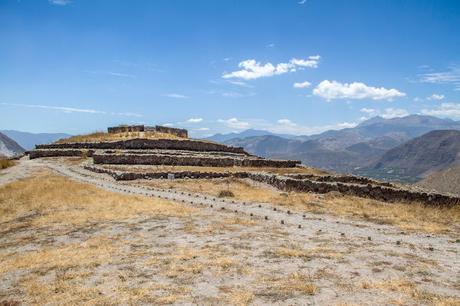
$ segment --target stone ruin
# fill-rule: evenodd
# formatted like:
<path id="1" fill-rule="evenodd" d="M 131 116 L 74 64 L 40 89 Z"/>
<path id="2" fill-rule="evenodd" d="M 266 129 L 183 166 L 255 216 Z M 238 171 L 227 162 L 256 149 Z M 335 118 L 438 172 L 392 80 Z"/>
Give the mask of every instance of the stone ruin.
<path id="1" fill-rule="evenodd" d="M 181 138 L 188 138 L 188 132 L 186 129 L 182 129 L 163 126 L 156 125 L 156 126 L 133 125 L 119 125 L 121 126 L 109 127 L 107 129 L 110 134 L 116 133 L 137 132 L 155 132 L 169 134 L 174 135 Z"/>
<path id="2" fill-rule="evenodd" d="M 166 179 L 171 176 L 177 178 L 215 178 L 232 177 L 249 179 L 256 182 L 264 183 L 285 191 L 311 192 L 318 193 L 337 192 L 344 194 L 389 202 L 419 202 L 427 205 L 448 207 L 460 204 L 460 198 L 453 196 L 435 193 L 427 193 L 408 189 L 388 183 L 350 175 L 330 175 L 290 174 L 282 175 L 253 170 L 245 172 L 244 167 L 261 168 L 291 168 L 300 166 L 301 161 L 293 160 L 279 160 L 263 158 L 249 154 L 242 147 L 234 147 L 207 141 L 190 139 L 183 137 L 175 139 L 151 139 L 139 138 L 117 141 L 56 143 L 36 146 L 36 149 L 29 152 L 29 159 L 45 157 L 67 156 L 84 157 L 90 158 L 85 167 L 94 172 L 109 174 L 117 180 L 152 179 Z M 209 169 L 204 170 L 185 171 L 177 170 L 146 172 L 141 173 L 133 171 L 116 171 L 104 168 L 111 165 L 158 165 L 181 166 L 214 167 L 242 167 L 240 172 L 225 172 L 213 171 Z M 109 128 L 109 133 L 119 132 L 146 131 L 146 126 L 122 126 Z M 156 126 L 155 130 L 163 133 L 171 128 Z M 180 135 L 188 135 L 186 131 Z"/>

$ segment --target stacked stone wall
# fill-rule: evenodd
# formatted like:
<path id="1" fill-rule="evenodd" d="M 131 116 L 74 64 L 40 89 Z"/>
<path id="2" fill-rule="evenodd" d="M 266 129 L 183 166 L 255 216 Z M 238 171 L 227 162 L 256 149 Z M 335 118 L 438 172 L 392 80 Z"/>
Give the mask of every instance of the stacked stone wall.
<path id="1" fill-rule="evenodd" d="M 197 156 L 181 156 L 158 154 L 125 154 L 121 155 L 113 154 L 94 154 L 93 159 L 95 164 L 132 164 L 155 165 L 189 166 L 214 167 L 231 167 L 235 166 L 248 167 L 263 167 L 286 168 L 296 167 L 301 161 L 279 160 L 247 158 L 219 157 Z"/>
<path id="2" fill-rule="evenodd" d="M 188 138 L 188 131 L 185 129 L 174 128 L 163 126 L 157 126 L 159 125 L 155 126 L 155 131 L 161 133 L 165 133 L 170 134 L 183 138 Z"/>
<path id="3" fill-rule="evenodd" d="M 36 145 L 36 149 L 120 149 L 124 150 L 131 149 L 154 149 L 177 150 L 183 150 L 205 152 L 211 151 L 237 153 L 249 155 L 242 147 L 233 147 L 215 143 L 202 141 L 192 140 L 168 139 L 131 139 L 129 140 L 106 142 L 90 142 L 60 143 Z"/>
<path id="4" fill-rule="evenodd" d="M 49 150 L 33 150 L 29 152 L 29 158 L 31 159 L 49 157 L 83 157 L 85 156 L 90 157 L 94 154 L 94 150 L 79 149 L 57 149 L 51 150 L 53 149 Z"/>
<path id="5" fill-rule="evenodd" d="M 108 127 L 108 133 L 117 133 L 136 132 L 140 132 L 144 131 L 144 125 L 128 125 L 124 126 L 120 126 L 112 127 Z"/>

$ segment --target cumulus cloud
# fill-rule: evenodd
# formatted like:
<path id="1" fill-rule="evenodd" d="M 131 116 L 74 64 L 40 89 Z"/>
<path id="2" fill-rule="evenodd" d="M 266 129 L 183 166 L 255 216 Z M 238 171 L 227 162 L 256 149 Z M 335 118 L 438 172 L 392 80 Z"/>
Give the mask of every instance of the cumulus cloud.
<path id="1" fill-rule="evenodd" d="M 339 129 L 355 127 L 358 123 L 350 122 L 343 122 L 335 124 L 326 125 L 318 126 L 305 126 L 298 124 L 287 118 L 277 120 L 276 124 L 266 126 L 265 128 L 270 131 L 274 133 L 279 133 L 299 135 L 309 135 L 323 132 L 327 130 L 335 130 Z"/>
<path id="2" fill-rule="evenodd" d="M 366 120 L 370 118 L 371 117 L 377 116 L 381 116 L 382 118 L 389 119 L 399 117 L 404 117 L 410 114 L 407 110 L 399 108 L 387 108 L 382 111 L 378 110 L 379 109 L 367 108 L 363 108 L 359 110 L 361 111 L 360 112 L 367 114 L 367 116 L 361 118 L 361 120 Z"/>
<path id="3" fill-rule="evenodd" d="M 295 88 L 307 88 L 311 86 L 311 83 L 307 81 L 304 81 L 306 82 L 294 83 L 293 86 Z"/>
<path id="4" fill-rule="evenodd" d="M 383 113 L 380 114 L 380 116 L 386 119 L 396 118 L 408 116 L 409 114 L 409 112 L 408 111 L 404 109 L 392 108 L 386 108 Z"/>
<path id="5" fill-rule="evenodd" d="M 231 118 L 227 119 L 218 119 L 217 121 L 224 124 L 229 127 L 235 129 L 246 129 L 250 127 L 250 124 L 247 122 L 241 121 L 236 118 Z"/>
<path id="6" fill-rule="evenodd" d="M 263 77 L 269 77 L 296 71 L 297 69 L 312 68 L 317 68 L 319 62 L 320 56 L 316 54 L 315 56 L 311 56 L 306 59 L 299 59 L 293 58 L 287 63 L 281 63 L 274 65 L 271 63 L 262 64 L 253 59 L 249 59 L 241 62 L 237 66 L 242 70 L 222 74 L 224 79 L 237 78 L 248 80 L 255 79 Z"/>
<path id="7" fill-rule="evenodd" d="M 430 96 L 426 98 L 429 100 L 442 100 L 446 97 L 444 95 L 440 94 L 433 94 Z"/>
<path id="8" fill-rule="evenodd" d="M 191 118 L 186 121 L 188 123 L 199 123 L 203 121 L 203 119 L 201 118 Z"/>
<path id="9" fill-rule="evenodd" d="M 387 89 L 383 87 L 378 88 L 370 86 L 360 82 L 346 83 L 342 83 L 335 81 L 324 80 L 313 90 L 313 94 L 321 97 L 329 101 L 336 99 L 361 99 L 384 100 L 391 100 L 398 97 L 402 97 L 406 95 L 405 93 L 401 92 L 396 89 Z"/>
<path id="10" fill-rule="evenodd" d="M 437 116 L 442 117 L 446 117 L 459 118 L 460 116 L 460 103 L 456 104 L 457 103 L 442 103 L 441 105 L 433 109 L 422 109 L 421 113 L 425 115 Z"/>
<path id="11" fill-rule="evenodd" d="M 163 96 L 171 98 L 185 99 L 189 97 L 181 94 L 175 93 L 170 93 L 168 94 L 164 94 Z"/>

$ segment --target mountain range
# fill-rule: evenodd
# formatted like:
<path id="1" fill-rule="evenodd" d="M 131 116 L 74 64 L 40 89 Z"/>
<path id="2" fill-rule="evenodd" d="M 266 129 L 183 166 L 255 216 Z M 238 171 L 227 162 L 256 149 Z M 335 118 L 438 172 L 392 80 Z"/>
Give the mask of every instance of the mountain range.
<path id="1" fill-rule="evenodd" d="M 27 150 L 30 150 L 34 148 L 36 144 L 43 144 L 50 143 L 62 138 L 66 138 L 72 136 L 64 133 L 33 133 L 25 132 L 14 130 L 1 130 L 0 132 L 12 139 L 14 139 L 19 145 Z"/>
<path id="2" fill-rule="evenodd" d="M 460 122 L 448 119 L 442 119 L 430 116 L 410 115 L 405 117 L 388 119 L 377 117 L 364 121 L 356 127 L 339 130 L 332 130 L 310 136 L 284 137 L 270 133 L 264 135 L 244 136 L 248 133 L 224 135 L 227 139 L 221 142 L 235 146 L 244 147 L 248 152 L 266 157 L 296 159 L 300 160 L 307 165 L 330 171 L 345 172 L 381 178 L 382 171 L 375 166 L 386 152 L 428 132 L 435 130 L 460 130 Z M 410 175 L 420 175 L 415 172 L 409 172 Z"/>
<path id="3" fill-rule="evenodd" d="M 11 157 L 19 155 L 25 152 L 25 149 L 23 148 L 16 142 L 12 139 L 2 133 L 0 133 L 0 157 Z"/>

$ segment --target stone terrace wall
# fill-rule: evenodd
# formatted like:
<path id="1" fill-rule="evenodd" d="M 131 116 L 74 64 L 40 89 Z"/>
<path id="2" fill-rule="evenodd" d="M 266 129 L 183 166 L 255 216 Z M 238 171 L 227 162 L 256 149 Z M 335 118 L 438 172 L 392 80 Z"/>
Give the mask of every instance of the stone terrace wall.
<path id="1" fill-rule="evenodd" d="M 131 139 L 127 140 L 110 142 L 92 142 L 48 144 L 40 145 L 36 145 L 36 149 L 156 149 L 179 150 L 197 151 L 204 152 L 210 151 L 223 152 L 237 153 L 249 155 L 242 147 L 233 147 L 215 143 L 195 140 L 165 139 Z"/>
<path id="2" fill-rule="evenodd" d="M 169 174 L 174 174 L 174 178 L 191 178 L 196 179 L 234 177 L 239 178 L 247 178 L 259 182 L 268 184 L 278 189 L 285 191 L 290 191 L 320 193 L 324 194 L 333 191 L 348 195 L 388 202 L 402 202 L 409 203 L 418 202 L 429 206 L 446 207 L 451 207 L 456 205 L 460 205 L 460 198 L 434 193 L 424 193 L 420 192 L 368 184 L 366 185 L 314 181 L 307 179 L 295 179 L 284 176 L 261 173 L 246 172 L 226 173 L 200 172 L 192 171 L 140 173 L 108 170 L 95 166 L 85 166 L 86 169 L 98 173 L 106 173 L 118 180 L 153 179 L 166 179 Z"/>
<path id="3" fill-rule="evenodd" d="M 154 129 L 156 130 L 154 131 L 161 133 L 165 133 L 175 135 L 182 138 L 188 138 L 188 131 L 185 129 L 173 128 L 164 126 L 160 126 L 156 125 Z"/>
<path id="4" fill-rule="evenodd" d="M 108 127 L 108 133 L 117 133 L 136 132 L 140 132 L 144 131 L 144 125 L 128 125 L 124 126 L 120 126 L 112 127 Z"/>
<path id="5" fill-rule="evenodd" d="M 243 172 L 228 173 L 222 172 L 212 172 L 190 171 L 178 171 L 156 172 L 147 172 L 143 173 L 129 172 L 115 171 L 93 166 L 84 166 L 85 169 L 98 173 L 103 173 L 107 174 L 111 176 L 117 180 L 125 180 L 148 179 L 167 179 L 169 174 L 173 174 L 175 179 L 182 179 L 186 178 L 197 179 L 201 179 L 224 178 L 228 177 L 247 178 L 249 173 Z"/>
<path id="6" fill-rule="evenodd" d="M 429 206 L 450 207 L 460 204 L 460 198 L 434 193 L 426 193 L 380 186 L 374 186 L 370 184 L 365 186 L 361 185 L 341 183 L 317 182 L 306 179 L 300 180 L 287 177 L 273 175 L 249 173 L 249 178 L 255 181 L 266 183 L 285 191 L 297 191 L 302 192 L 325 193 L 335 191 L 344 194 L 377 200 L 387 202 L 419 202 Z"/>
<path id="7" fill-rule="evenodd" d="M 327 175 L 322 176 L 307 174 L 290 174 L 285 176 L 296 179 L 308 179 L 316 181 L 325 182 L 337 182 L 357 184 L 367 185 L 368 184 L 384 186 L 389 187 L 395 187 L 395 185 L 391 183 L 378 181 L 364 177 L 355 176 L 351 175 L 339 175 L 341 176 Z"/>
<path id="8" fill-rule="evenodd" d="M 81 157 L 86 156 L 90 157 L 94 154 L 94 150 L 89 150 L 81 149 L 83 150 L 75 149 L 69 149 L 63 150 L 57 149 L 55 150 L 33 150 L 29 152 L 29 158 L 31 159 L 49 157 L 57 157 L 61 156 L 66 157 L 64 156 L 71 157 Z"/>
<path id="9" fill-rule="evenodd" d="M 250 158 L 216 157 L 202 156 L 179 156 L 160 154 L 125 154 L 121 155 L 113 154 L 94 154 L 93 159 L 95 164 L 133 164 L 156 165 L 190 166 L 215 167 L 231 167 L 235 166 L 250 167 L 274 167 L 291 168 L 296 166 L 301 161 L 281 160 L 260 159 Z"/>

